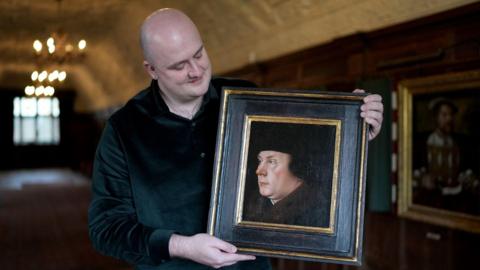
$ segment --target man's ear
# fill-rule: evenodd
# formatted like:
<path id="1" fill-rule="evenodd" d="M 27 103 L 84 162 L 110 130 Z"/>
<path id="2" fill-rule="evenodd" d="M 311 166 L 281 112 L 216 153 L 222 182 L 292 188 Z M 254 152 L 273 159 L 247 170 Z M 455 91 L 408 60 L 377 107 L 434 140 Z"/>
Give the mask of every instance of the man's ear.
<path id="1" fill-rule="evenodd" d="M 150 76 L 152 79 L 157 80 L 158 78 L 155 72 L 155 67 L 148 62 L 149 61 L 144 60 L 143 63 L 143 65 L 146 71 Z"/>

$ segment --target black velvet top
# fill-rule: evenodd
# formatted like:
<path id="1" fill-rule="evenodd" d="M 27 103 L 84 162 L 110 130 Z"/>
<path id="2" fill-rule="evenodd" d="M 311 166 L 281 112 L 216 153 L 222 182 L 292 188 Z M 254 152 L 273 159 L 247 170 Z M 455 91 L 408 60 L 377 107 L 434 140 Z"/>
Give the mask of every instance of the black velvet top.
<path id="1" fill-rule="evenodd" d="M 192 120 L 171 113 L 160 95 L 157 82 L 153 80 L 150 86 L 134 97 L 108 120 L 96 152 L 93 176 L 93 196 L 89 210 L 89 231 L 94 247 L 102 253 L 119 258 L 136 265 L 137 269 L 209 269 L 206 267 L 187 260 L 169 259 L 168 242 L 171 234 L 190 235 L 206 232 L 211 186 L 219 107 L 219 91 L 222 86 L 254 86 L 244 81 L 215 78 L 211 82 L 200 109 Z M 270 269 L 268 259 L 259 257 L 255 261 L 239 263 L 225 269 Z"/>

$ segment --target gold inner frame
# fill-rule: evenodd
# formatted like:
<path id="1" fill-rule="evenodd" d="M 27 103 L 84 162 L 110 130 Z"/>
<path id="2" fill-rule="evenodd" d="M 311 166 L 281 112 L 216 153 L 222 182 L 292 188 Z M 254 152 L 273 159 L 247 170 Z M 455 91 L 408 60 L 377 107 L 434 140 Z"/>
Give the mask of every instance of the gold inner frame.
<path id="1" fill-rule="evenodd" d="M 321 119 L 292 117 L 272 116 L 252 115 L 246 115 L 244 118 L 241 156 L 241 160 L 239 180 L 239 190 L 237 196 L 235 220 L 235 225 L 243 227 L 247 227 L 266 228 L 284 230 L 303 230 L 303 231 L 333 234 L 334 230 L 336 211 L 336 204 L 338 180 L 338 172 L 341 129 L 342 125 L 340 120 L 332 119 Z M 252 122 L 284 123 L 299 124 L 322 125 L 335 126 L 334 160 L 332 178 L 332 187 L 330 199 L 330 214 L 328 227 L 318 227 L 294 225 L 248 221 L 243 221 L 242 217 L 247 166 L 247 157 L 249 152 L 250 132 Z"/>
<path id="2" fill-rule="evenodd" d="M 469 71 L 471 72 L 454 73 L 443 75 L 401 81 L 398 86 L 399 100 L 399 171 L 398 186 L 399 190 L 398 203 L 398 214 L 403 217 L 453 228 L 458 228 L 474 232 L 480 232 L 480 217 L 462 213 L 417 204 L 413 204 L 412 195 L 412 133 L 413 117 L 412 113 L 413 105 L 413 96 L 417 94 L 432 93 L 450 91 L 457 91 L 467 89 L 480 88 L 480 71 Z"/>

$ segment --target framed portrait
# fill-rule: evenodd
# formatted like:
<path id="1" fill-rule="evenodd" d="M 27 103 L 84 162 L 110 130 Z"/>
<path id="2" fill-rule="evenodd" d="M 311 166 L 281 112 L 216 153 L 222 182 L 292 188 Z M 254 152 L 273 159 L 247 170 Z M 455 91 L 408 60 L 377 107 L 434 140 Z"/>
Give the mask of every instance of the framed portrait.
<path id="1" fill-rule="evenodd" d="M 479 233 L 480 229 L 480 139 L 480 71 L 471 71 L 407 80 L 399 82 L 399 168 L 399 200 L 398 207 L 399 215 L 421 221 Z"/>
<path id="2" fill-rule="evenodd" d="M 208 229 L 208 233 L 236 245 L 240 253 L 285 258 L 359 265 L 362 257 L 367 140 L 367 125 L 360 116 L 360 107 L 365 94 L 338 93 L 307 90 L 289 90 L 246 88 L 225 88 L 222 93 L 221 109 Z"/>

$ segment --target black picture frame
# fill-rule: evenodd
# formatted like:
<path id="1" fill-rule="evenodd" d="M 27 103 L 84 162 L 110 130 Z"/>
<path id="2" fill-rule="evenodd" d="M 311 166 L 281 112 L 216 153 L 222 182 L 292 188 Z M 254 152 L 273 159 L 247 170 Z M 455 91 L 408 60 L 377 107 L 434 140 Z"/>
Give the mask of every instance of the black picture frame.
<path id="1" fill-rule="evenodd" d="M 360 107 L 366 94 L 304 90 L 262 89 L 256 88 L 224 88 L 222 94 L 211 202 L 208 224 L 208 233 L 235 245 L 241 253 L 272 257 L 357 265 L 361 265 L 362 252 L 365 196 L 366 158 L 368 149 L 367 125 L 360 116 Z M 289 154 L 288 170 L 300 183 L 298 188 L 280 201 L 268 196 L 269 188 L 275 185 L 262 183 L 264 160 L 265 148 Z"/>

